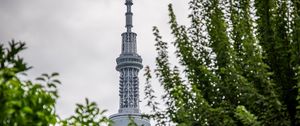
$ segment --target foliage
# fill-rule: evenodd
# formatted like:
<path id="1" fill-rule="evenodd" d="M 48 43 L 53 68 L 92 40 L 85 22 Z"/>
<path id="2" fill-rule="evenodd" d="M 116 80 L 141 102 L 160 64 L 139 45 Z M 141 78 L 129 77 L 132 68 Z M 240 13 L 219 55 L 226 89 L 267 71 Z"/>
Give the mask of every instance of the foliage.
<path id="1" fill-rule="evenodd" d="M 154 109 L 149 116 L 157 121 L 159 125 L 165 125 L 172 124 L 188 126 L 212 125 L 299 125 L 300 111 L 299 93 L 299 80 L 300 52 L 300 9 L 300 2 L 295 0 L 192 0 L 189 2 L 190 12 L 189 17 L 191 26 L 178 25 L 171 3 L 169 6 L 170 28 L 175 40 L 171 43 L 176 47 L 175 53 L 184 74 L 182 75 L 177 66 L 173 67 L 169 61 L 168 42 L 162 41 L 158 28 L 154 27 L 153 31 L 155 37 L 157 54 L 155 74 L 164 88 L 166 93 L 163 97 L 164 104 L 168 107 L 164 110 L 157 109 L 159 105 L 155 101 L 156 97 L 150 83 L 152 78 L 150 68 L 147 68 L 145 76 L 147 77 L 145 93 L 148 100 L 149 106 Z"/>
<path id="2" fill-rule="evenodd" d="M 16 42 L 13 40 L 9 45 L 9 47 L 5 49 L 3 44 L 0 45 L 0 65 L 1 63 L 0 70 L 0 112 L 1 110 L 0 119 L 0 125 L 6 126 L 7 125 L 44 125 L 55 124 L 57 115 L 56 115 L 54 110 L 57 94 L 56 85 L 60 83 L 57 79 L 51 79 L 55 77 L 59 74 L 55 73 L 50 76 L 44 73 L 38 80 L 40 80 L 47 85 L 44 85 L 39 83 L 35 83 L 29 80 L 23 81 L 17 76 L 21 73 L 24 72 L 30 68 L 23 61 L 23 59 L 18 56 L 19 52 L 25 49 L 25 43 L 21 42 Z"/>
<path id="3" fill-rule="evenodd" d="M 244 124 L 242 125 L 251 126 L 258 126 L 261 124 L 257 121 L 257 117 L 256 117 L 248 111 L 246 109 L 244 106 L 239 106 L 236 108 L 235 117 L 238 119 Z"/>
<path id="4" fill-rule="evenodd" d="M 128 126 L 138 126 L 137 123 L 134 122 L 134 118 L 133 117 L 129 117 L 129 121 Z"/>
<path id="5" fill-rule="evenodd" d="M 110 120 L 106 117 L 101 115 L 103 115 L 106 111 L 107 110 L 100 110 L 95 102 L 91 102 L 91 104 L 88 99 L 85 99 L 85 105 L 79 104 L 75 105 L 78 107 L 75 110 L 75 115 L 71 116 L 71 117 L 64 121 L 62 121 L 62 125 L 67 126 L 71 125 L 74 126 L 101 126 L 105 125 L 105 126 L 109 125 L 110 126 L 111 124 Z"/>
<path id="6" fill-rule="evenodd" d="M 85 106 L 77 103 L 76 114 L 65 120 L 61 120 L 55 111 L 55 107 L 56 101 L 58 97 L 57 85 L 61 83 L 57 78 L 59 74 L 58 73 L 48 74 L 43 74 L 34 81 L 21 79 L 26 77 L 26 71 L 30 69 L 20 56 L 19 57 L 20 52 L 26 49 L 24 42 L 15 42 L 13 39 L 8 45 L 8 47 L 5 47 L 4 44 L 0 44 L 0 112 L 0 126 L 44 126 L 61 124 L 62 125 L 96 125 L 109 124 L 109 120 L 101 115 L 106 111 L 101 111 L 94 102 L 89 102 L 87 98 Z"/>

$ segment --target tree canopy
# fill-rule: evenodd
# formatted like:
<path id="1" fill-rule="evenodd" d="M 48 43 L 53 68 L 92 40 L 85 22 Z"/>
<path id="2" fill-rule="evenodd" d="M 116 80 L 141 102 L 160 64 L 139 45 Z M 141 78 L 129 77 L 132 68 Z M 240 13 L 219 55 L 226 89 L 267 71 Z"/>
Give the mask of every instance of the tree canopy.
<path id="1" fill-rule="evenodd" d="M 85 104 L 77 104 L 77 108 L 75 110 L 75 115 L 72 116 L 66 119 L 61 119 L 57 114 L 55 110 L 56 101 L 58 97 L 57 87 L 61 82 L 56 78 L 60 75 L 57 73 L 47 74 L 43 74 L 35 80 L 26 80 L 26 71 L 30 69 L 30 68 L 19 55 L 26 47 L 24 42 L 16 42 L 13 40 L 9 42 L 8 47 L 4 46 L 4 44 L 0 43 L 0 112 L 0 126 L 49 126 L 53 125 L 76 126 L 91 125 L 96 126 L 109 125 L 111 124 L 107 117 L 103 116 L 104 111 L 99 109 L 95 102 L 90 102 L 87 98 Z"/>
<path id="2" fill-rule="evenodd" d="M 155 101 L 156 97 L 151 86 L 151 72 L 149 67 L 146 68 L 146 87 L 145 91 L 148 104 L 153 110 L 149 116 L 158 121 L 158 125 L 175 124 L 181 126 L 222 125 L 234 126 L 235 125 L 265 125 L 284 126 L 289 125 L 293 126 L 300 125 L 300 9 L 300 4 L 299 0 L 190 0 L 189 5 L 190 14 L 187 16 L 190 21 L 190 25 L 186 26 L 178 24 L 172 5 L 169 5 L 169 22 L 171 33 L 174 37 L 174 41 L 170 42 L 164 42 L 157 27 L 153 28 L 156 44 L 156 48 L 157 52 L 155 74 L 166 93 L 163 96 L 164 105 L 167 105 L 166 109 L 159 109 L 159 103 Z M 170 43 L 176 48 L 175 54 L 179 61 L 179 66 L 170 63 L 169 56 L 168 47 Z M 183 69 L 183 71 L 179 71 L 179 67 Z"/>

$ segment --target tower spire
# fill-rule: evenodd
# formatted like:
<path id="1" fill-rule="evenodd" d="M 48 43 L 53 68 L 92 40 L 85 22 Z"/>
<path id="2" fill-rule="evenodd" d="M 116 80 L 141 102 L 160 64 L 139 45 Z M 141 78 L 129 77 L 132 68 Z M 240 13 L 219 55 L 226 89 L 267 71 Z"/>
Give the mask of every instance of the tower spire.
<path id="1" fill-rule="evenodd" d="M 131 31 L 132 27 L 133 27 L 132 22 L 132 16 L 131 7 L 133 4 L 132 0 L 126 0 L 125 4 L 127 8 L 126 14 L 126 27 L 127 31 L 122 34 L 122 50 L 120 56 L 116 60 L 117 64 L 116 69 L 120 74 L 119 79 L 120 77 L 119 84 L 119 112 L 109 117 L 114 122 L 114 126 L 123 126 L 128 125 L 130 121 L 129 117 L 134 117 L 134 122 L 138 124 L 138 126 L 150 126 L 149 120 L 145 118 L 142 118 L 142 114 L 140 113 L 139 102 L 139 80 L 138 75 L 140 70 L 143 68 L 141 56 L 137 54 L 137 45 L 136 38 L 137 34 Z"/>
<path id="2" fill-rule="evenodd" d="M 132 16 L 131 7 L 133 4 L 132 0 L 126 0 L 125 5 L 127 6 L 126 19 L 126 24 L 127 32 L 122 33 L 122 50 L 120 55 L 116 60 L 117 63 L 116 70 L 120 72 L 120 107 L 119 112 L 122 113 L 138 113 L 140 112 L 139 107 L 139 81 L 138 76 L 139 70 L 143 68 L 142 61 L 142 57 L 137 54 L 136 37 L 136 33 L 132 32 L 131 29 L 133 27 L 132 22 Z"/>
<path id="3" fill-rule="evenodd" d="M 126 4 L 127 7 L 127 11 L 125 15 L 126 15 L 126 24 L 127 32 L 131 32 L 131 28 L 133 27 L 132 23 L 132 19 L 133 13 L 131 11 L 131 7 L 133 4 L 132 0 L 126 0 L 125 6 Z"/>

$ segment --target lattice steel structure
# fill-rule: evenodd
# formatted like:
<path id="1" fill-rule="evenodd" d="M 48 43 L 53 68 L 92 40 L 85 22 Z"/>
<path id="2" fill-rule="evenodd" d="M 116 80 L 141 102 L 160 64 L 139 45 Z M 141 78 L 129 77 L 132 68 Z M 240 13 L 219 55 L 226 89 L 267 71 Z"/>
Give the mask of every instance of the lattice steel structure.
<path id="1" fill-rule="evenodd" d="M 149 120 L 141 117 L 139 106 L 139 80 L 138 75 L 139 71 L 143 68 L 141 56 L 137 54 L 137 43 L 136 38 L 137 34 L 132 31 L 133 24 L 132 23 L 132 18 L 133 14 L 131 11 L 131 7 L 133 4 L 132 0 L 126 0 L 125 5 L 127 6 L 126 19 L 126 29 L 127 31 L 122 34 L 122 47 L 120 56 L 116 60 L 117 63 L 116 70 L 120 72 L 119 91 L 120 103 L 119 110 L 118 114 L 115 114 L 109 117 L 114 121 L 114 126 L 126 126 L 129 122 L 129 117 L 133 117 L 134 121 L 140 126 L 150 126 Z"/>

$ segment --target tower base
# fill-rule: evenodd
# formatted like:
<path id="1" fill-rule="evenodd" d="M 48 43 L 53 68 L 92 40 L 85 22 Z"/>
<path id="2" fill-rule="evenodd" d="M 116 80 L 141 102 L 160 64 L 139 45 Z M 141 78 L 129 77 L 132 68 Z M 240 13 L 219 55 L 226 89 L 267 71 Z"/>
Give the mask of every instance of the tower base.
<path id="1" fill-rule="evenodd" d="M 142 115 L 138 113 L 117 113 L 119 114 L 115 114 L 109 117 L 113 122 L 113 125 L 111 126 L 127 126 L 131 121 L 131 120 L 135 122 L 138 126 L 151 126 L 150 123 L 149 119 L 145 118 L 147 117 L 142 117 Z"/>

